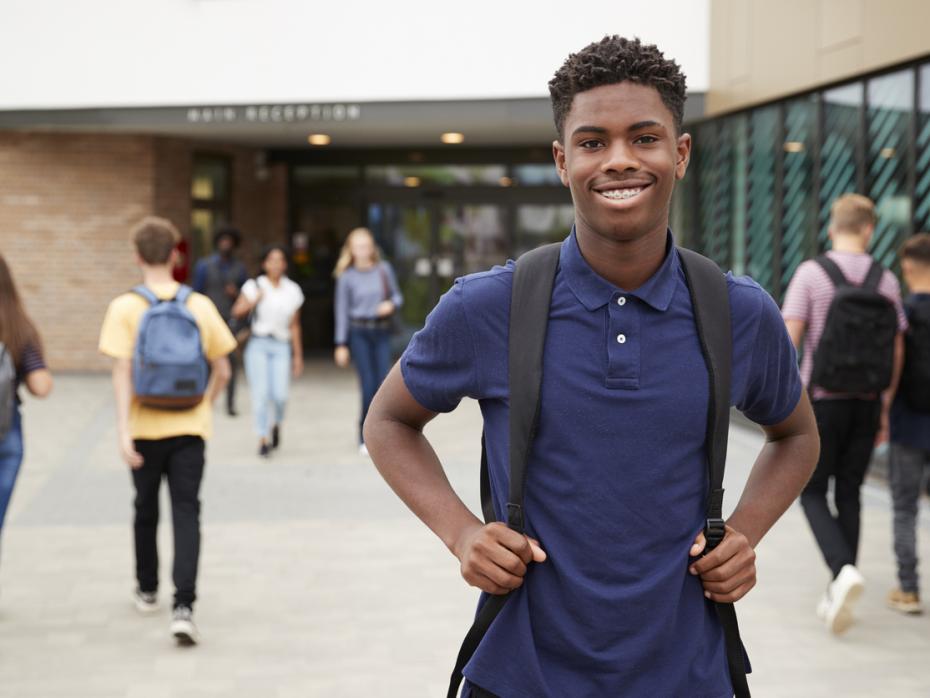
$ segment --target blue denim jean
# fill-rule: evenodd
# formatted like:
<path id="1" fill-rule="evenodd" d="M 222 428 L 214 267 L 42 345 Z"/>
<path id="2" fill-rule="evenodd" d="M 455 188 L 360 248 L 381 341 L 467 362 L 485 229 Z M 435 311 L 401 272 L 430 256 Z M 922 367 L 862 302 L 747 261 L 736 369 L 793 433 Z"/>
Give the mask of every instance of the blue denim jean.
<path id="1" fill-rule="evenodd" d="M 291 371 L 291 346 L 289 342 L 269 337 L 253 337 L 249 339 L 244 354 L 245 373 L 250 388 L 254 426 L 257 435 L 263 439 L 269 439 L 272 427 L 283 421 L 288 395 Z M 270 417 L 270 407 L 274 415 Z"/>
<path id="2" fill-rule="evenodd" d="M 23 457 L 23 442 L 20 409 L 14 409 L 12 428 L 0 442 L 0 530 L 2 530 L 4 520 Z"/>
<path id="3" fill-rule="evenodd" d="M 349 337 L 349 349 L 360 380 L 362 407 L 359 425 L 359 442 L 363 442 L 362 428 L 372 400 L 374 396 L 390 369 L 391 356 L 390 333 L 387 329 L 360 327 L 351 327 Z"/>

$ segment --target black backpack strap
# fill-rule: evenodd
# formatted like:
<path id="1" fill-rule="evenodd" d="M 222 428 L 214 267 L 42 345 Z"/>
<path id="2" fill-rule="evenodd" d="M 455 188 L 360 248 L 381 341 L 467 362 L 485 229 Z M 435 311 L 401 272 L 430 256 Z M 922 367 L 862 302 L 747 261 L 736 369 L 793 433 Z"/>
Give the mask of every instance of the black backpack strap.
<path id="1" fill-rule="evenodd" d="M 883 265 L 878 261 L 873 259 L 871 266 L 862 284 L 862 288 L 870 289 L 877 292 L 878 288 L 883 276 L 885 269 Z"/>
<path id="2" fill-rule="evenodd" d="M 527 462 L 539 415 L 542 363 L 552 290 L 560 256 L 561 243 L 555 243 L 532 250 L 519 258 L 514 271 L 511 298 L 508 346 L 509 360 L 510 470 L 510 484 L 507 508 L 507 526 L 523 534 L 525 522 L 523 508 Z M 507 594 L 489 596 L 481 608 L 460 649 L 450 681 L 447 698 L 455 698 L 463 678 L 462 672 L 492 623 L 511 596 Z M 487 455 L 482 436 L 482 506 L 486 522 L 496 518 L 491 503 L 490 484 L 487 472 Z"/>
<path id="3" fill-rule="evenodd" d="M 728 440 L 732 362 L 732 343 L 729 295 L 726 278 L 714 262 L 690 250 L 678 248 L 688 284 L 699 340 L 710 378 L 708 421 L 705 444 L 709 473 L 709 493 L 705 521 L 706 552 L 712 551 L 722 540 L 725 532 L 725 524 L 722 513 L 724 475 Z M 747 682 L 743 648 L 734 607 L 732 603 L 715 603 L 715 609 L 724 632 L 728 666 L 736 698 L 749 698 L 750 694 Z"/>
<path id="4" fill-rule="evenodd" d="M 835 287 L 850 285 L 842 271 L 836 263 L 826 255 L 820 255 L 813 260 L 827 273 Z"/>

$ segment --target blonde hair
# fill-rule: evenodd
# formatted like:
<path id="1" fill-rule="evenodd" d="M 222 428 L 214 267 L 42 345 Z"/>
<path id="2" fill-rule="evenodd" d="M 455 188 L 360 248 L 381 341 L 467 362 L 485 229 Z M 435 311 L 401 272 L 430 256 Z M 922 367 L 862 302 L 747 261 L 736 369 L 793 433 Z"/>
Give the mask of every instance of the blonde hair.
<path id="1" fill-rule="evenodd" d="M 842 195 L 834 201 L 831 207 L 831 214 L 830 227 L 839 233 L 850 233 L 859 234 L 863 232 L 866 227 L 870 225 L 874 226 L 877 220 L 874 202 L 866 196 L 851 193 Z"/>
<path id="2" fill-rule="evenodd" d="M 350 267 L 354 265 L 355 261 L 351 251 L 351 243 L 354 237 L 364 235 L 370 239 L 373 245 L 373 261 L 376 265 L 381 262 L 381 253 L 379 247 L 375 242 L 374 237 L 370 230 L 364 227 L 359 227 L 350 231 L 341 249 L 340 254 L 333 272 L 333 277 L 338 278 Z"/>

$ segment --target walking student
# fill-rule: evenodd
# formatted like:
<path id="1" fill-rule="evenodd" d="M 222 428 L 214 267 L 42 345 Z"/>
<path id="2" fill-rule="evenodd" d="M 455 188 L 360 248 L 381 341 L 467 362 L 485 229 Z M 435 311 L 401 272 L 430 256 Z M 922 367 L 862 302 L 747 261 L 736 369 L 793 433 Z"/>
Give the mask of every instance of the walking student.
<path id="1" fill-rule="evenodd" d="M 200 488 L 204 471 L 205 441 L 212 433 L 212 405 L 230 377 L 228 355 L 237 345 L 216 306 L 207 298 L 174 281 L 172 274 L 179 235 L 175 227 L 163 218 L 147 217 L 131 230 L 131 237 L 142 274 L 142 284 L 111 301 L 100 333 L 99 350 L 114 360 L 112 374 L 116 405 L 118 445 L 123 460 L 129 465 L 135 490 L 134 527 L 137 587 L 134 594 L 135 607 L 144 615 L 158 611 L 159 563 L 157 536 L 161 479 L 168 480 L 174 538 L 174 557 L 172 574 L 175 590 L 170 631 L 181 645 L 197 644 L 200 635 L 193 619 L 200 544 Z"/>
<path id="2" fill-rule="evenodd" d="M 887 602 L 892 609 L 909 614 L 921 613 L 916 536 L 919 500 L 930 459 L 930 233 L 920 233 L 905 241 L 899 254 L 903 277 L 910 293 L 904 303 L 909 325 L 905 338 L 905 360 L 901 379 L 890 413 L 890 447 L 889 451 L 890 481 L 894 510 L 894 549 L 897 561 L 899 586 L 888 593 Z"/>
<path id="3" fill-rule="evenodd" d="M 513 415 L 513 371 L 521 375 L 527 355 L 508 356 L 529 307 L 541 298 L 520 294 L 521 261 L 458 279 L 437 304 L 376 396 L 365 426 L 366 441 L 377 468 L 394 491 L 447 546 L 467 583 L 482 590 L 479 622 L 486 608 L 501 609 L 484 634 L 477 623 L 463 646 L 464 695 L 505 698 L 583 696 L 697 696 L 719 698 L 747 695 L 743 652 L 739 642 L 726 646 L 723 615 L 756 584 L 754 548 L 800 492 L 817 461 L 817 429 L 798 375 L 795 352 L 773 299 L 751 279 L 723 275 L 710 261 L 676 247 L 668 224 L 671 195 L 690 162 L 691 137 L 682 131 L 686 76 L 654 46 L 610 35 L 569 56 L 549 84 L 557 135 L 553 148 L 556 169 L 573 199 L 575 224 L 559 247 L 542 248 L 554 277 L 550 302 L 541 301 L 548 328 L 532 349 L 542 353 L 540 397 Z M 474 516 L 451 487 L 423 429 L 438 413 L 451 412 L 465 396 L 479 401 L 484 421 L 489 524 Z M 708 439 L 709 419 L 730 414 L 717 398 L 735 406 L 764 428 L 766 439 L 738 505 L 726 523 L 718 511 L 723 492 L 708 476 L 708 461 L 719 459 L 721 442 Z M 721 306 L 697 308 L 717 331 L 697 328 L 688 269 L 698 268 L 730 305 L 730 322 L 716 322 Z M 712 335 L 716 349 L 723 334 L 733 370 L 709 370 L 701 340 Z M 726 376 L 732 377 L 731 390 L 720 388 Z"/>
<path id="4" fill-rule="evenodd" d="M 362 405 L 359 423 L 359 450 L 362 455 L 368 455 L 362 430 L 372 399 L 390 369 L 391 359 L 390 341 L 392 318 L 400 309 L 403 299 L 392 267 L 382 256 L 370 231 L 365 228 L 355 228 L 347 237 L 334 270 L 334 276 L 337 280 L 335 307 L 335 363 L 343 368 L 354 362 L 359 378 Z"/>
<path id="5" fill-rule="evenodd" d="M 291 376 L 297 378 L 303 373 L 303 358 L 300 310 L 304 301 L 304 295 L 299 285 L 287 277 L 287 251 L 282 245 L 271 245 L 264 250 L 261 260 L 262 275 L 245 283 L 232 310 L 233 315 L 240 318 L 251 317 L 250 324 L 251 330 L 244 354 L 245 372 L 250 389 L 255 432 L 259 438 L 259 456 L 266 457 L 280 445 L 282 423 L 284 418 Z"/>
<path id="6" fill-rule="evenodd" d="M 9 267 L 4 257 L 0 253 L 0 545 L 2 540 L 4 522 L 16 480 L 24 455 L 21 406 L 19 387 L 24 384 L 29 393 L 36 397 L 43 398 L 49 395 L 53 386 L 53 380 L 44 360 L 41 338 L 34 324 L 25 311 Z"/>
<path id="7" fill-rule="evenodd" d="M 860 491 L 876 441 L 887 440 L 889 412 L 903 361 L 903 332 L 907 327 L 897 279 L 866 252 L 877 222 L 873 201 L 858 194 L 845 194 L 832 203 L 829 233 L 832 249 L 824 255 L 800 264 L 787 290 L 782 311 L 792 342 L 802 351 L 801 376 L 811 395 L 821 440 L 821 452 L 815 473 L 801 495 L 802 508 L 833 579 L 817 606 L 817 614 L 834 634 L 845 632 L 854 621 L 853 608 L 864 589 L 865 580 L 856 566 L 860 533 Z M 827 502 L 828 486 L 832 480 L 835 515 Z"/>
<path id="8" fill-rule="evenodd" d="M 236 251 L 241 243 L 241 232 L 232 226 L 220 226 L 213 235 L 214 254 L 197 262 L 194 272 L 193 290 L 205 295 L 213 301 L 221 315 L 235 334 L 236 328 L 236 321 L 232 314 L 232 307 L 248 277 L 245 266 L 236 256 Z M 231 374 L 226 390 L 226 403 L 227 413 L 231 416 L 237 416 L 235 402 L 236 380 L 238 364 L 237 351 L 229 355 Z"/>

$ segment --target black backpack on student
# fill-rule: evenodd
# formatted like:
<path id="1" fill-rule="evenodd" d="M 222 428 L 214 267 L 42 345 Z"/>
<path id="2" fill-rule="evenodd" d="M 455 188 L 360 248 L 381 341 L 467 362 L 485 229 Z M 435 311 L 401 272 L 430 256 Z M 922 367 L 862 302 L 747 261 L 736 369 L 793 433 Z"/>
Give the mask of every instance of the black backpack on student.
<path id="1" fill-rule="evenodd" d="M 823 333 L 814 354 L 811 384 L 833 392 L 862 394 L 882 392 L 891 383 L 894 355 L 894 342 L 898 325 L 897 313 L 892 302 L 877 291 L 885 268 L 875 260 L 861 286 L 851 285 L 837 264 L 824 254 L 814 259 L 829 276 L 835 288 L 835 296 L 829 308 Z"/>
<path id="2" fill-rule="evenodd" d="M 523 505 L 527 463 L 540 412 L 539 396 L 542 378 L 543 353 L 553 285 L 558 265 L 561 242 L 527 252 L 516 262 L 511 299 L 509 334 L 509 391 L 510 477 L 506 524 L 514 531 L 524 533 Z M 709 481 L 705 528 L 708 552 L 721 543 L 725 532 L 722 514 L 723 484 L 729 424 L 732 343 L 727 280 L 714 262 L 690 250 L 678 248 L 690 292 L 697 330 L 710 381 L 708 420 L 705 444 Z M 482 606 L 460 649 L 446 698 L 456 698 L 463 676 L 462 671 L 511 594 L 489 596 Z M 715 609 L 724 631 L 728 667 L 736 698 L 750 698 L 743 649 L 733 604 L 715 603 Z M 496 520 L 489 484 L 487 457 L 482 437 L 481 494 L 484 518 L 487 524 Z"/>
<path id="3" fill-rule="evenodd" d="M 907 406 L 914 411 L 923 412 L 930 412 L 930 301 L 917 302 L 912 300 L 907 305 L 909 328 L 905 338 L 905 361 L 900 386 L 900 391 Z"/>

